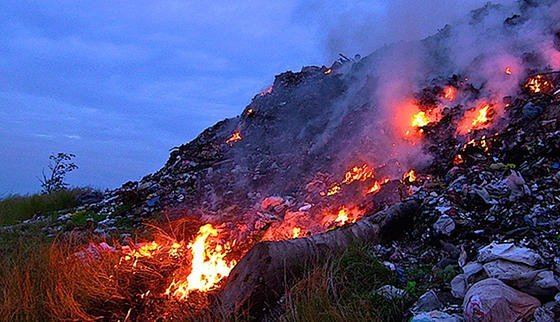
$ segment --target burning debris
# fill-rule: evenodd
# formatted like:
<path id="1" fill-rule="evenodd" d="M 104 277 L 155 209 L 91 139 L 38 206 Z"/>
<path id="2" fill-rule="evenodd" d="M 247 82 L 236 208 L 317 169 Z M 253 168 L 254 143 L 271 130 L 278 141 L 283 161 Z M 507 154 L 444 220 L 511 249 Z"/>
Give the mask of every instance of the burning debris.
<path id="1" fill-rule="evenodd" d="M 236 131 L 224 142 L 227 144 L 234 143 L 239 141 L 243 139 L 242 138 L 240 131 Z"/>
<path id="2" fill-rule="evenodd" d="M 525 83 L 525 88 L 529 90 L 531 92 L 536 94 L 539 93 L 549 93 L 554 87 L 553 83 L 544 75 L 539 74 L 529 78 L 526 84 Z"/>

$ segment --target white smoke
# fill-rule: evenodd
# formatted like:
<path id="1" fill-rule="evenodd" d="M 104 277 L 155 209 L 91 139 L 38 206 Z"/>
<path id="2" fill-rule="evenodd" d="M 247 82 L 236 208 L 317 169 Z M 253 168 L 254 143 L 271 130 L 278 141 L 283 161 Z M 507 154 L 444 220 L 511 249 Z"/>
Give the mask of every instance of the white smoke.
<path id="1" fill-rule="evenodd" d="M 396 159 L 408 167 L 415 167 L 422 159 L 418 142 L 404 139 L 403 133 L 415 108 L 411 103 L 414 93 L 431 84 L 434 79 L 442 80 L 438 85 L 444 85 L 444 80 L 459 74 L 480 91 L 478 99 L 459 93 L 459 99 L 451 103 L 442 103 L 440 107 L 462 104 L 464 111 L 486 102 L 492 104 L 497 119 L 504 115 L 503 97 L 517 95 L 522 84 L 530 73 L 548 68 L 560 69 L 560 54 L 555 43 L 560 26 L 560 1 L 503 1 L 488 3 L 469 13 L 469 9 L 475 9 L 482 1 L 465 2 L 433 1 L 393 1 L 384 8 L 367 11 L 362 2 L 356 6 L 361 10 L 352 15 L 344 11 L 357 8 L 342 8 L 342 13 L 333 19 L 326 35 L 328 52 L 331 56 L 338 52 L 352 52 L 378 47 L 391 40 L 404 40 L 379 49 L 362 62 L 367 62 L 368 70 L 362 81 L 353 85 L 369 90 L 372 104 L 377 109 L 368 117 L 371 125 L 364 129 L 363 136 L 373 137 L 373 142 L 368 149 L 374 152 L 373 162 Z M 450 22 L 449 26 L 433 37 L 420 41 L 427 31 L 444 22 Z M 349 113 L 347 104 L 356 99 L 345 99 L 340 107 Z M 338 117 L 330 123 L 340 125 L 342 118 Z M 512 71 L 511 75 L 505 74 L 506 67 Z M 348 93 L 354 96 L 359 91 L 355 90 Z"/>

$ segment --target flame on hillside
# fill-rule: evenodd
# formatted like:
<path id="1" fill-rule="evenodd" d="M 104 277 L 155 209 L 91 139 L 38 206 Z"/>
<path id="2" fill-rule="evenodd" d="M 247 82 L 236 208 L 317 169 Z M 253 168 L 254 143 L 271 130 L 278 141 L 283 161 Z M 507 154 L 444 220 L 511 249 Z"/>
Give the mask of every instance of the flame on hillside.
<path id="1" fill-rule="evenodd" d="M 453 86 L 449 85 L 444 88 L 443 94 L 443 98 L 449 101 L 452 101 L 456 99 L 457 95 L 457 88 L 456 88 Z"/>
<path id="2" fill-rule="evenodd" d="M 533 93 L 547 93 L 551 91 L 554 87 L 553 83 L 546 77 L 543 75 L 536 75 L 536 76 L 529 78 L 525 86 L 526 89 Z"/>
<path id="3" fill-rule="evenodd" d="M 227 261 L 225 258 L 227 254 L 231 252 L 231 248 L 236 242 L 222 244 L 211 241 L 218 236 L 218 232 L 210 223 L 200 227 L 198 234 L 193 241 L 187 247 L 191 252 L 192 256 L 191 265 L 191 273 L 183 280 L 173 280 L 167 289 L 166 294 L 171 295 L 181 300 L 186 299 L 191 292 L 195 291 L 206 292 L 215 289 L 217 284 L 224 278 L 227 277 L 237 262 L 235 260 Z"/>
<path id="4" fill-rule="evenodd" d="M 493 117 L 494 111 L 488 103 L 482 103 L 477 108 L 467 111 L 459 125 L 458 124 L 457 132 L 461 134 L 470 133 L 476 129 L 480 129 L 488 127 L 491 123 Z"/>
<path id="5" fill-rule="evenodd" d="M 225 141 L 227 145 L 228 144 L 233 143 L 242 140 L 241 132 L 237 130 L 235 131 L 234 131 L 230 137 Z"/>

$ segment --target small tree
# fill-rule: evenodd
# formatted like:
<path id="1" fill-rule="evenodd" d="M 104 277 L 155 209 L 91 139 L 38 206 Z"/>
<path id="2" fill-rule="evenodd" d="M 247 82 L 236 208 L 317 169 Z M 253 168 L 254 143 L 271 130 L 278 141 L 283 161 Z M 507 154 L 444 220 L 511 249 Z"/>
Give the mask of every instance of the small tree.
<path id="1" fill-rule="evenodd" d="M 50 170 L 48 174 L 49 175 L 45 174 L 45 169 L 43 169 L 42 174 L 42 179 L 40 179 L 42 190 L 43 193 L 48 194 L 58 191 L 65 190 L 68 185 L 64 180 L 66 174 L 78 168 L 78 166 L 71 161 L 75 156 L 74 154 L 60 153 L 55 154 L 51 154 L 49 158 L 51 160 L 48 166 L 49 170 Z"/>

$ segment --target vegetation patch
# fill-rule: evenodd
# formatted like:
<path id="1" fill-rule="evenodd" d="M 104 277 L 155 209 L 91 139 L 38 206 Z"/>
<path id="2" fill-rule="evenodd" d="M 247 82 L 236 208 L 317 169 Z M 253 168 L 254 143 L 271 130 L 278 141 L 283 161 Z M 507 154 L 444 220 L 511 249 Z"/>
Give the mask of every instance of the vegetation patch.
<path id="1" fill-rule="evenodd" d="M 40 194 L 21 196 L 15 195 L 6 197 L 0 200 L 0 226 L 12 225 L 25 220 L 29 219 L 38 214 L 45 215 L 50 215 L 57 211 L 74 208 L 78 205 L 77 197 L 84 190 L 80 189 L 71 189 L 54 192 L 49 194 Z"/>

